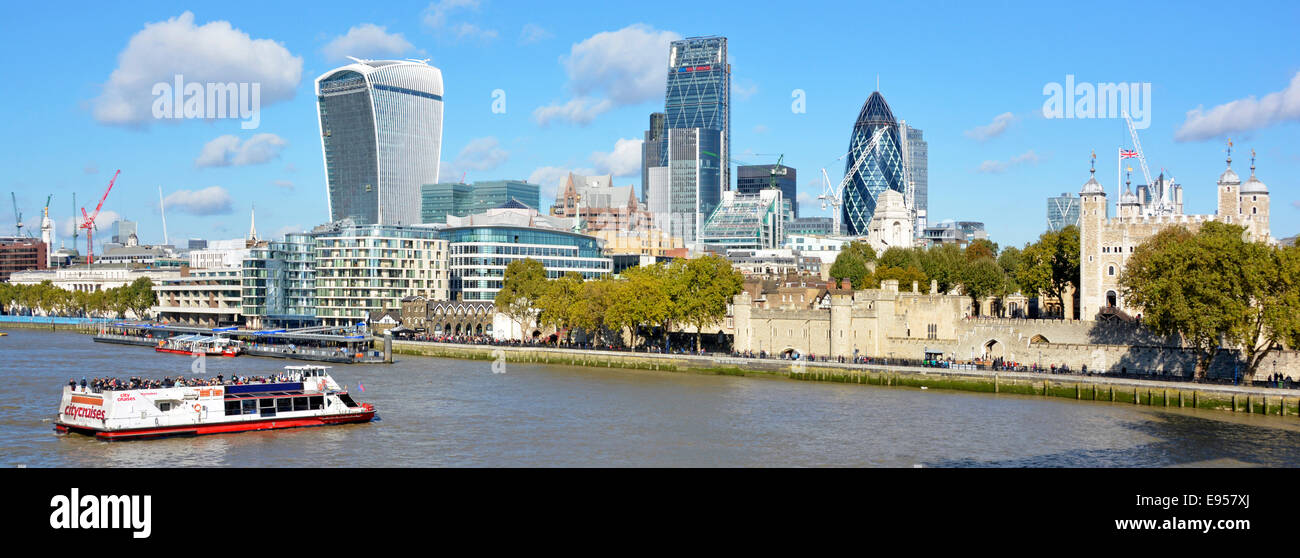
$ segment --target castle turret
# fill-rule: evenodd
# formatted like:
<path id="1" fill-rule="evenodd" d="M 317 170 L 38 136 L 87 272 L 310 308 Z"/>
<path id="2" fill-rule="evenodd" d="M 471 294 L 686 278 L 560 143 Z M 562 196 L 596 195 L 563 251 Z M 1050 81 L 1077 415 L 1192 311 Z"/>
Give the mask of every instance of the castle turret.
<path id="1" fill-rule="evenodd" d="M 1270 236 L 1269 219 L 1270 198 L 1267 186 L 1255 176 L 1255 153 L 1252 148 L 1251 157 L 1250 176 L 1240 189 L 1240 210 L 1242 215 L 1241 222 L 1250 228 L 1255 241 L 1268 241 Z"/>
<path id="2" fill-rule="evenodd" d="M 1231 168 L 1231 151 L 1232 143 L 1229 139 L 1228 146 L 1227 168 L 1218 179 L 1218 204 L 1217 215 L 1219 219 L 1226 223 L 1233 224 L 1241 224 L 1243 220 L 1240 202 L 1240 189 L 1241 181 L 1238 176 Z"/>
<path id="3" fill-rule="evenodd" d="M 1108 207 L 1105 190 L 1095 177 L 1095 151 L 1092 156 L 1089 180 L 1084 185 L 1080 192 L 1080 257 L 1081 271 L 1080 286 L 1081 316 L 1090 320 L 1100 309 L 1097 302 L 1100 296 L 1102 266 L 1098 264 L 1101 254 L 1102 230 L 1108 219 Z"/>

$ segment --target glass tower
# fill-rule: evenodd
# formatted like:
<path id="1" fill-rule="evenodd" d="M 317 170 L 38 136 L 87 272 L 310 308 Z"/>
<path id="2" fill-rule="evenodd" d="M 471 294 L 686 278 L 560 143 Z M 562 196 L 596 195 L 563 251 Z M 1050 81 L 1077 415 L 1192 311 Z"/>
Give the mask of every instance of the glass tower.
<path id="1" fill-rule="evenodd" d="M 651 112 L 650 117 L 650 129 L 645 131 L 645 142 L 641 144 L 641 202 L 650 204 L 650 168 L 668 166 L 668 137 L 664 132 L 664 121 L 668 118 L 663 112 Z"/>
<path id="2" fill-rule="evenodd" d="M 1054 232 L 1059 231 L 1070 225 L 1079 225 L 1080 215 L 1080 204 L 1081 198 L 1073 196 L 1067 192 L 1057 197 L 1047 197 L 1047 216 L 1048 230 Z"/>
<path id="3" fill-rule="evenodd" d="M 862 107 L 852 132 L 846 161 L 845 174 L 858 165 L 843 193 L 842 220 L 846 235 L 866 235 L 875 210 L 877 197 L 886 189 L 892 189 L 902 194 L 907 195 L 905 171 L 898 124 L 891 110 L 878 91 L 872 93 Z M 875 149 L 866 153 L 865 148 L 879 128 L 886 128 Z"/>
<path id="4" fill-rule="evenodd" d="M 723 37 L 695 37 L 671 42 L 665 100 L 664 123 L 668 138 L 667 154 L 672 184 L 672 211 L 677 214 L 687 186 L 681 179 L 688 174 L 687 167 L 693 168 L 696 182 L 689 186 L 697 191 L 693 197 L 700 202 L 691 210 L 705 216 L 712 212 L 722 192 L 730 187 L 729 161 L 730 147 L 730 106 L 729 99 L 731 79 L 730 65 L 727 61 L 727 39 Z M 694 164 L 680 158 L 688 142 L 696 153 Z M 691 139 L 681 135 L 674 136 L 673 130 L 695 130 Z M 693 240 L 696 226 L 691 226 L 689 240 Z M 681 217 L 682 222 L 693 220 Z"/>
<path id="5" fill-rule="evenodd" d="M 316 79 L 317 102 L 331 221 L 350 218 L 359 224 L 416 224 L 420 222 L 421 185 L 438 183 L 443 111 L 443 83 L 440 69 L 415 61 L 352 60 L 356 62 L 330 71 Z"/>

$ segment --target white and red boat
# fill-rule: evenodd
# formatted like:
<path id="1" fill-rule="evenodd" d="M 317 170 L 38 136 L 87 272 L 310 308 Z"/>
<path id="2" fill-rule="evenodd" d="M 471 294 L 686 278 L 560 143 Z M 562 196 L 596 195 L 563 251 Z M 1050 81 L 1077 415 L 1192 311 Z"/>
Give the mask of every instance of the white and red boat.
<path id="1" fill-rule="evenodd" d="M 238 342 L 229 339 L 217 337 L 209 337 L 198 335 L 175 337 L 159 341 L 154 351 L 158 352 L 194 356 L 233 357 L 240 355 L 240 346 Z"/>
<path id="2" fill-rule="evenodd" d="M 279 382 L 98 391 L 65 386 L 55 429 L 63 433 L 80 433 L 110 440 L 147 438 L 180 435 L 199 435 L 368 422 L 375 418 L 375 407 L 370 404 L 359 404 L 328 375 L 326 366 L 287 366 Z"/>

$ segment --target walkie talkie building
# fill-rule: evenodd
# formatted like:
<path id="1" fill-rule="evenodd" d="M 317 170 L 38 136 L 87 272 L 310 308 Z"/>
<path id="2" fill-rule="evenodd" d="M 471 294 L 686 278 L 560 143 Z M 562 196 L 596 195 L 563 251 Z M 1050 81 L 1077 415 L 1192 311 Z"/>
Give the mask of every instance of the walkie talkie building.
<path id="1" fill-rule="evenodd" d="M 421 61 L 365 60 L 353 59 L 355 63 L 332 70 L 320 76 L 315 82 L 330 215 L 332 222 L 349 217 L 359 224 L 412 225 L 421 223 L 421 185 L 438 183 L 443 113 L 443 83 L 440 70 Z"/>

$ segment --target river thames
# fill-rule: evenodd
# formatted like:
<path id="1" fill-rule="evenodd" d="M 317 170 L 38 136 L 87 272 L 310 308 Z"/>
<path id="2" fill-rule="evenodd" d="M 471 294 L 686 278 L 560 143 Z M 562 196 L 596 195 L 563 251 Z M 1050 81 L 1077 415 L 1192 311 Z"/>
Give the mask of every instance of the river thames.
<path id="1" fill-rule="evenodd" d="M 490 362 L 399 356 L 393 365 L 338 365 L 330 370 L 337 381 L 350 387 L 356 400 L 375 404 L 381 420 L 368 424 L 112 443 L 78 435 L 57 435 L 52 428 L 62 387 L 71 378 L 190 375 L 190 357 L 159 354 L 149 348 L 99 344 L 82 334 L 13 329 L 0 340 L 0 464 L 6 467 L 462 467 L 682 466 L 761 467 L 1039 467 L 1300 466 L 1300 418 L 1243 416 L 1210 411 L 1172 410 L 1047 398 L 648 371 L 514 364 L 495 374 Z M 265 375 L 290 362 L 245 356 L 232 359 L 207 358 L 207 375 Z"/>

